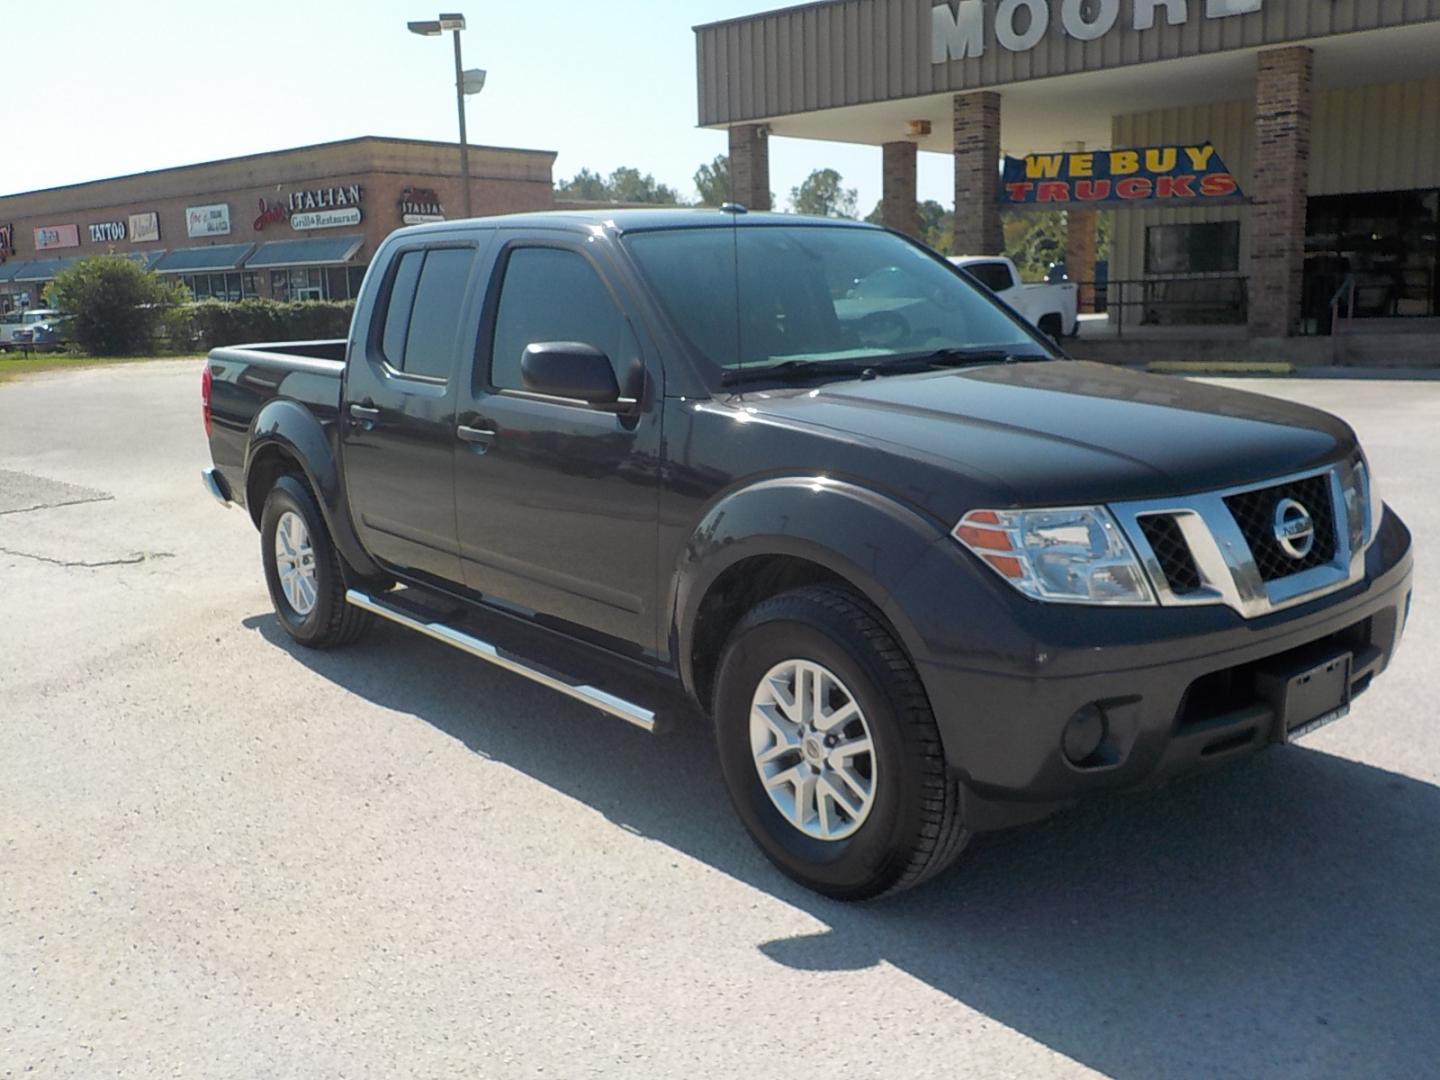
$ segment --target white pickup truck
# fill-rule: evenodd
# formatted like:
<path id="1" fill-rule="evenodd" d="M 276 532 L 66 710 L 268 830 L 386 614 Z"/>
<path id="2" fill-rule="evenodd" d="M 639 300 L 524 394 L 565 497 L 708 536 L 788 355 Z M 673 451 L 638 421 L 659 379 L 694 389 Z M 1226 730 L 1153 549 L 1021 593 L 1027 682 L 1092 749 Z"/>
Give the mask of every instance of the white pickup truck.
<path id="1" fill-rule="evenodd" d="M 1046 284 L 1023 284 L 1014 263 L 1007 257 L 955 256 L 948 261 L 963 269 L 1039 330 L 1056 339 L 1062 336 L 1074 336 L 1078 331 L 1078 285 L 1074 283 Z"/>

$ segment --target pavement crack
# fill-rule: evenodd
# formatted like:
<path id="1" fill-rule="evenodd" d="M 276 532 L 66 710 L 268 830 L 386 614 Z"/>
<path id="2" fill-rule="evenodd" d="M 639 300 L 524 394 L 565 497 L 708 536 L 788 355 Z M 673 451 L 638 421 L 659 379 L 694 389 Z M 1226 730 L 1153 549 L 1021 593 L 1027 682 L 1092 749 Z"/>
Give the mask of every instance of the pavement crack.
<path id="1" fill-rule="evenodd" d="M 114 501 L 114 496 L 109 495 L 94 497 L 89 497 L 54 503 L 41 503 L 25 507 L 0 510 L 0 516 L 5 516 L 86 504 Z"/>
<path id="2" fill-rule="evenodd" d="M 125 558 L 91 562 L 80 560 L 64 560 L 8 548 L 0 546 L 0 554 L 29 559 L 64 568 L 102 568 L 118 566 L 136 565 L 154 559 L 175 558 L 174 552 L 141 552 Z"/>

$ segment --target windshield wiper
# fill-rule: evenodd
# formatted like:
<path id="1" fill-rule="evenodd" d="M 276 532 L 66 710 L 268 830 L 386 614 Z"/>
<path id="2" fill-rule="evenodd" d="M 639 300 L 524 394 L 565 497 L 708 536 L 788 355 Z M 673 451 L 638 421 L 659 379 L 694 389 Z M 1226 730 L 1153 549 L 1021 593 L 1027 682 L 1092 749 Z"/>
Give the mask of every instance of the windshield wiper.
<path id="1" fill-rule="evenodd" d="M 724 372 L 721 378 L 722 385 L 729 386 L 758 381 L 794 381 L 813 376 L 858 377 L 874 366 L 870 363 L 844 362 L 815 360 L 791 360 L 772 365 L 744 366 Z"/>
<path id="2" fill-rule="evenodd" d="M 721 378 L 722 386 L 729 386 L 764 381 L 792 382 L 815 376 L 831 378 L 871 378 L 882 375 L 917 373 L 940 367 L 962 367 L 988 364 L 1034 362 L 1054 359 L 1042 353 L 1017 353 L 1008 349 L 989 347 L 949 347 L 926 353 L 879 356 L 862 361 L 790 360 L 775 365 L 747 366 L 725 371 Z"/>
<path id="3" fill-rule="evenodd" d="M 1054 358 L 1043 353 L 1017 352 L 1011 349 L 994 347 L 947 347 L 928 353 L 896 356 L 882 366 L 908 366 L 918 364 L 931 367 L 958 367 L 988 364 L 1007 364 L 1046 361 Z"/>

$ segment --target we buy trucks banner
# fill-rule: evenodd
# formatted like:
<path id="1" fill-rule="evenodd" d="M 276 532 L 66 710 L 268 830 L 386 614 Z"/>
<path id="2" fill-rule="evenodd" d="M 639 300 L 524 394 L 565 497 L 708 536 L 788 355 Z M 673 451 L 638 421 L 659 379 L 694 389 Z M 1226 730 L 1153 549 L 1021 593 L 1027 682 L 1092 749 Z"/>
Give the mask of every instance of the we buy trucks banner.
<path id="1" fill-rule="evenodd" d="M 1190 205 L 1241 199 L 1244 193 L 1212 144 L 1027 155 L 1023 158 L 1006 157 L 999 202 L 1008 206 L 1026 206 L 1092 203 L 1163 205 Z"/>

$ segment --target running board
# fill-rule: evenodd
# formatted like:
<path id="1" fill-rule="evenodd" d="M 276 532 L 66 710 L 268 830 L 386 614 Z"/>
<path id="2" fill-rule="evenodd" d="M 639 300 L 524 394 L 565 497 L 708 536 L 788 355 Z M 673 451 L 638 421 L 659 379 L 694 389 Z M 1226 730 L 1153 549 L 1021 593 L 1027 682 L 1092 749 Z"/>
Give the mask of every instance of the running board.
<path id="1" fill-rule="evenodd" d="M 656 713 L 591 686 L 574 684 L 559 676 L 529 665 L 503 653 L 493 645 L 443 623 L 421 619 L 378 600 L 359 590 L 349 589 L 345 597 L 348 603 L 540 684 L 653 733 L 656 726 Z"/>

